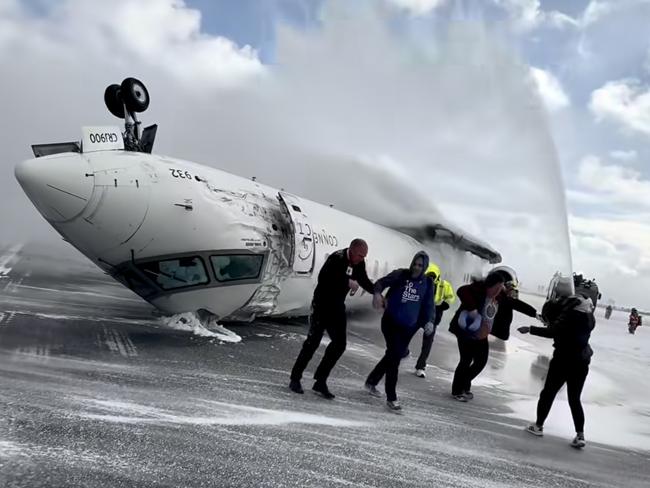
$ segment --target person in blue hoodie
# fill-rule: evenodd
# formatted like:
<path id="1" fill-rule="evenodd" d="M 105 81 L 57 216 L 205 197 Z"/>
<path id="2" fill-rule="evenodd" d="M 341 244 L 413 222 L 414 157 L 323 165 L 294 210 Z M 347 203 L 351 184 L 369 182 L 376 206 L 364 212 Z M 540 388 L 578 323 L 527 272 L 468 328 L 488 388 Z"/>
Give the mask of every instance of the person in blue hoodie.
<path id="1" fill-rule="evenodd" d="M 410 341 L 419 328 L 424 328 L 426 332 L 432 333 L 434 327 L 435 313 L 433 298 L 435 294 L 435 284 L 430 277 L 424 275 L 429 263 L 429 256 L 422 250 L 415 255 L 408 269 L 396 269 L 375 283 L 373 302 L 376 308 L 384 308 L 381 324 L 381 329 L 386 341 L 386 353 L 366 379 L 365 387 L 372 396 L 381 396 L 376 386 L 384 375 L 387 406 L 390 410 L 397 411 L 401 410 L 396 393 L 399 365 L 407 350 Z M 386 298 L 381 294 L 388 287 Z"/>

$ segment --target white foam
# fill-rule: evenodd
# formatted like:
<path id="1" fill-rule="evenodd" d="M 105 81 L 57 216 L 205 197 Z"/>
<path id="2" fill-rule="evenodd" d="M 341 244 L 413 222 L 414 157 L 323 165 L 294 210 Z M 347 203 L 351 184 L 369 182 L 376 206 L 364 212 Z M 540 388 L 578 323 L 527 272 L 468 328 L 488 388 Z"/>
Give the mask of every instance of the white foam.
<path id="1" fill-rule="evenodd" d="M 200 337 L 213 337 L 223 342 L 237 343 L 242 340 L 240 336 L 224 327 L 214 320 L 209 321 L 208 325 L 204 325 L 196 314 L 191 312 L 178 314 L 168 317 L 161 318 L 160 321 L 164 326 L 177 330 L 188 331 Z"/>
<path id="2" fill-rule="evenodd" d="M 26 450 L 24 447 L 16 443 L 10 441 L 0 440 L 0 459 L 5 459 L 18 456 L 25 454 Z"/>
<path id="3" fill-rule="evenodd" d="M 102 400 L 83 401 L 94 410 L 99 408 L 100 412 L 81 412 L 77 414 L 83 418 L 113 423 L 136 424 L 205 425 L 272 425 L 305 424 L 338 427 L 354 427 L 367 425 L 362 422 L 287 410 L 273 410 L 222 402 L 195 399 L 189 404 L 180 406 L 192 410 L 191 413 L 166 409 L 130 402 Z"/>
<path id="4" fill-rule="evenodd" d="M 639 417 L 640 413 L 633 406 L 605 406 L 582 402 L 585 413 L 585 434 L 587 439 L 604 444 L 650 451 L 650 429 Z M 555 401 L 544 427 L 545 433 L 562 437 L 572 437 L 575 430 L 567 401 L 559 394 Z M 534 421 L 537 403 L 537 399 L 527 399 L 509 403 L 508 405 L 513 411 L 509 417 L 530 421 Z"/>
<path id="5" fill-rule="evenodd" d="M 23 246 L 23 244 L 18 244 L 11 247 L 4 253 L 0 257 L 0 278 L 7 277 L 12 270 L 13 269 L 9 265 L 14 259 Z"/>

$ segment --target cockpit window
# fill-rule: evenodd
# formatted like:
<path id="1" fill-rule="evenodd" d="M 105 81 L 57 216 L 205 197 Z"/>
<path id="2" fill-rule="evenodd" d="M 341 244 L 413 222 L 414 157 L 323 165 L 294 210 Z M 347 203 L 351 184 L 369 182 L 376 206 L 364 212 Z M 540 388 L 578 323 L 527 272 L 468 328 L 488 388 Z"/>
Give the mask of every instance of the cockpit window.
<path id="1" fill-rule="evenodd" d="M 153 286 L 149 284 L 139 276 L 132 269 L 125 269 L 118 275 L 116 277 L 137 294 L 142 297 L 146 297 L 156 293 L 157 289 Z"/>
<path id="2" fill-rule="evenodd" d="M 205 266 L 202 259 L 196 255 L 187 257 L 177 258 L 137 264 L 138 266 L 147 276 L 158 284 L 162 289 L 167 290 L 205 284 L 209 282 Z"/>
<path id="3" fill-rule="evenodd" d="M 215 255 L 210 257 L 215 276 L 219 282 L 225 282 L 239 280 L 244 280 L 257 279 L 260 274 L 264 258 L 263 255 L 248 254 L 242 255 Z"/>

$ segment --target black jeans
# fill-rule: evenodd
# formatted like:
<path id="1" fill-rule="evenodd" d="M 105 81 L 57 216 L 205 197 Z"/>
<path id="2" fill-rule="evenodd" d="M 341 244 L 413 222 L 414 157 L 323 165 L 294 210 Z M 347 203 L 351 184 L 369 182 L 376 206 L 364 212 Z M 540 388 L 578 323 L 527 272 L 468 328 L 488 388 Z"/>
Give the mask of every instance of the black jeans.
<path id="1" fill-rule="evenodd" d="M 479 375 L 487 363 L 489 352 L 489 346 L 488 339 L 472 339 L 461 336 L 462 332 L 458 332 L 457 339 L 460 356 L 460 360 L 455 371 L 452 387 L 452 395 L 458 395 L 471 390 L 471 383 L 474 378 Z"/>
<path id="2" fill-rule="evenodd" d="M 573 419 L 576 432 L 583 432 L 585 420 L 580 398 L 586 378 L 588 374 L 589 362 L 579 359 L 572 360 L 554 357 L 550 363 L 544 387 L 540 395 L 537 407 L 537 425 L 542 426 L 547 418 L 557 393 L 566 382 L 567 386 L 567 393 L 568 401 Z"/>
<path id="3" fill-rule="evenodd" d="M 433 333 L 429 336 L 423 335 L 421 352 L 416 363 L 415 369 L 426 369 L 427 362 L 432 346 L 437 328 L 441 321 L 443 313 L 449 307 L 441 308 L 440 306 L 436 306 L 436 318 L 434 324 L 435 328 Z"/>
<path id="4" fill-rule="evenodd" d="M 345 308 L 337 308 L 326 310 L 314 308 L 310 317 L 310 328 L 306 339 L 293 367 L 291 374 L 291 380 L 301 380 L 303 373 L 321 342 L 324 333 L 326 330 L 331 340 L 314 375 L 314 379 L 318 381 L 326 381 L 332 369 L 345 350 L 347 342 L 347 324 Z"/>
<path id="5" fill-rule="evenodd" d="M 417 330 L 417 328 L 408 329 L 398 325 L 386 314 L 383 314 L 381 324 L 381 329 L 386 342 L 386 352 L 382 358 L 369 375 L 366 382 L 376 386 L 385 374 L 385 390 L 388 402 L 397 400 L 396 387 L 398 376 L 399 365 L 408 348 L 410 341 Z"/>

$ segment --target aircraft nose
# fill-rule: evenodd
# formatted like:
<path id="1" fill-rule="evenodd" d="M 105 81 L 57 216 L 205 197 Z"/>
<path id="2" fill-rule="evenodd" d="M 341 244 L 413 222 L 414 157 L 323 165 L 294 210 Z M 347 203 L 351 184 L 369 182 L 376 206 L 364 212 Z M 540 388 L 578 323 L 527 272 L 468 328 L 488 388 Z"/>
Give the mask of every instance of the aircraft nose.
<path id="1" fill-rule="evenodd" d="M 93 191 L 94 181 L 92 171 L 87 161 L 79 154 L 67 154 L 41 157 L 24 161 L 16 165 L 15 172 L 16 178 L 27 195 L 45 218 L 54 222 L 68 221 L 81 213 L 87 205 Z"/>

